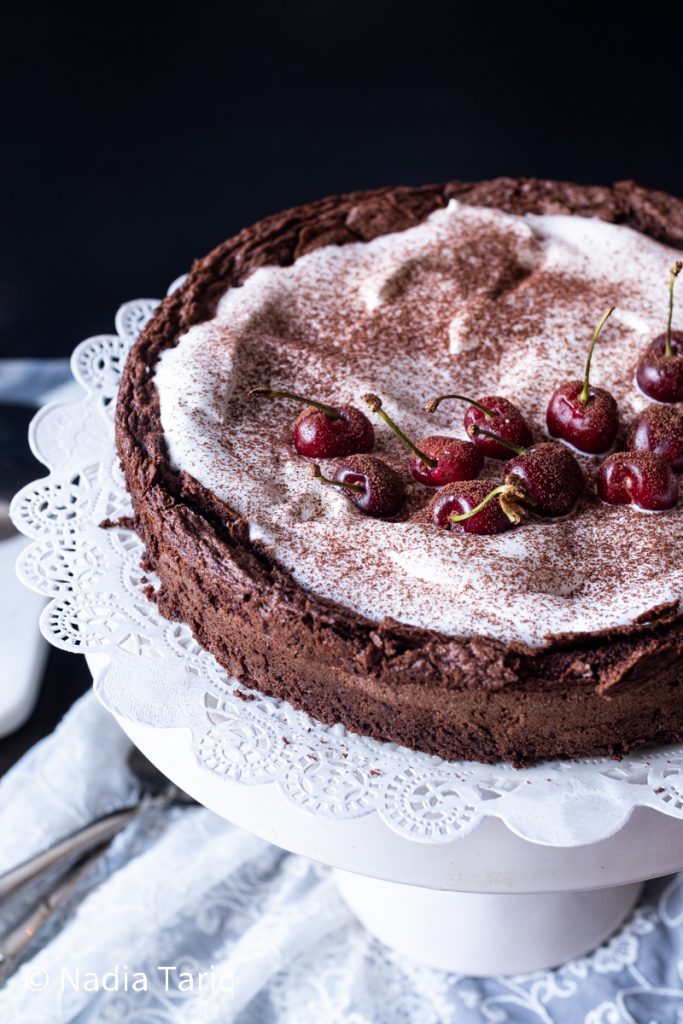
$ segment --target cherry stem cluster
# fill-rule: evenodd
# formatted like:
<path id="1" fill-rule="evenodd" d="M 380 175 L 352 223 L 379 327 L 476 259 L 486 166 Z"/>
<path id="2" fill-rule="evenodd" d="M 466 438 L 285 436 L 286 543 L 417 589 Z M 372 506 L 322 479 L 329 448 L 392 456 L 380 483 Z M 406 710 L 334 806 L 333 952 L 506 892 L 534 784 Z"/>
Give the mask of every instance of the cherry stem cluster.
<path id="1" fill-rule="evenodd" d="M 518 503 L 526 498 L 523 490 L 510 478 L 503 484 L 495 488 L 476 506 L 468 512 L 460 514 L 451 514 L 448 522 L 455 523 L 462 522 L 473 517 L 484 509 L 490 502 L 499 497 L 502 510 L 510 521 L 516 525 L 520 523 L 524 515 L 524 510 Z"/>

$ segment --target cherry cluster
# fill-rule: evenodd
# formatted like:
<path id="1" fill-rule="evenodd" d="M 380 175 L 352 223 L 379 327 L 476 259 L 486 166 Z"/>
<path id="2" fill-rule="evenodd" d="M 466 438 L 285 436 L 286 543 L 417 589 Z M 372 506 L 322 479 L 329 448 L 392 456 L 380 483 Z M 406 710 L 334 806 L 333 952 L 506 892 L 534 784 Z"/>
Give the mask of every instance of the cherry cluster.
<path id="1" fill-rule="evenodd" d="M 666 332 L 652 341 L 639 361 L 635 375 L 641 391 L 656 402 L 639 414 L 626 436 L 626 450 L 607 454 L 614 446 L 619 428 L 619 412 L 613 395 L 590 384 L 591 361 L 598 337 L 615 308 L 610 307 L 597 325 L 590 344 L 583 379 L 561 382 L 551 397 L 545 418 L 551 440 L 537 443 L 521 410 L 502 395 L 477 398 L 454 394 L 439 395 L 426 403 L 424 412 L 433 413 L 445 399 L 466 402 L 463 424 L 469 440 L 432 433 L 414 443 L 384 410 L 380 397 L 370 393 L 362 396 L 365 405 L 391 429 L 408 451 L 408 467 L 413 478 L 426 487 L 439 489 L 429 504 L 428 515 L 436 526 L 479 534 L 497 534 L 518 525 L 529 512 L 552 518 L 570 514 L 586 486 L 584 473 L 570 448 L 590 456 L 606 456 L 598 469 L 597 486 L 599 497 L 609 504 L 631 504 L 648 511 L 662 511 L 677 506 L 679 490 L 675 472 L 683 472 L 683 410 L 674 403 L 683 403 L 683 332 L 671 331 L 674 283 L 683 266 L 680 262 L 672 268 L 669 287 L 669 312 Z M 384 461 L 371 454 L 376 438 L 371 420 L 354 405 L 331 406 L 288 391 L 256 387 L 249 396 L 283 397 L 305 404 L 293 427 L 293 446 L 299 454 L 313 460 L 310 474 L 322 484 L 338 487 L 364 514 L 385 519 L 397 515 L 405 501 L 405 487 L 400 475 Z M 478 479 L 486 458 L 505 461 L 502 482 L 491 490 L 490 483 Z M 324 476 L 316 460 L 340 459 L 331 478 Z"/>

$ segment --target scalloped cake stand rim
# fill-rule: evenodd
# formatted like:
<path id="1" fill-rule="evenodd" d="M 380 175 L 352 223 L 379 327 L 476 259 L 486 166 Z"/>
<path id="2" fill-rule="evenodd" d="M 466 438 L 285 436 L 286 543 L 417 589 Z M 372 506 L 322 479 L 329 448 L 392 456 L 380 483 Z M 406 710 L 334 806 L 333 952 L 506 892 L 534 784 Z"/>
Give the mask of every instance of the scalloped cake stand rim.
<path id="1" fill-rule="evenodd" d="M 152 726 L 114 715 L 131 740 L 170 779 L 200 803 L 236 825 L 280 847 L 343 870 L 391 882 L 453 892 L 514 894 L 566 892 L 619 886 L 683 870 L 683 821 L 646 807 L 636 807 L 624 826 L 610 837 L 596 843 L 570 847 L 556 847 L 531 842 L 516 835 L 499 818 L 487 817 L 471 833 L 442 844 L 421 843 L 397 834 L 376 813 L 341 821 L 315 815 L 290 803 L 275 783 L 251 784 L 234 781 L 205 770 L 193 756 L 190 729 Z M 93 675 L 99 674 L 113 655 L 89 654 L 85 656 Z"/>

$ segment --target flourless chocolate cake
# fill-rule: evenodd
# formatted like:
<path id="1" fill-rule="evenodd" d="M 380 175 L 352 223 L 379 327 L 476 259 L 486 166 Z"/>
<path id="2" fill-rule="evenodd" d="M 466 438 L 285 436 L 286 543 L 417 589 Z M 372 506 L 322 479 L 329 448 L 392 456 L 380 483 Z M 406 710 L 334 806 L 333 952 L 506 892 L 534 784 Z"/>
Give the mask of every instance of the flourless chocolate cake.
<path id="1" fill-rule="evenodd" d="M 164 616 L 187 622 L 200 644 L 245 685 L 285 699 L 323 721 L 453 759 L 530 761 L 546 758 L 622 753 L 638 745 L 683 740 L 683 646 L 681 533 L 683 516 L 675 473 L 683 468 L 683 407 L 676 391 L 683 309 L 667 322 L 683 240 L 683 201 L 624 182 L 608 188 L 535 180 L 501 180 L 378 190 L 325 199 L 263 219 L 196 262 L 183 285 L 162 303 L 128 357 L 117 404 L 117 443 L 149 569 L 162 581 L 156 599 Z M 661 363 L 666 372 L 652 391 L 648 382 Z"/>

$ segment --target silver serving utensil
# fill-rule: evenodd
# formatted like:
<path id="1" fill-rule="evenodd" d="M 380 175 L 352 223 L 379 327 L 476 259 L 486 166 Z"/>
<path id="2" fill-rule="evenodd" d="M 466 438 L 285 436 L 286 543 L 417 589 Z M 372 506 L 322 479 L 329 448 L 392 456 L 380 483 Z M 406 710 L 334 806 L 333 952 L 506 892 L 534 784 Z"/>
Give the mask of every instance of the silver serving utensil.
<path id="1" fill-rule="evenodd" d="M 62 839 L 50 847 L 0 876 L 0 899 L 7 899 L 51 872 L 66 868 L 76 860 L 92 850 L 109 842 L 132 821 L 146 810 L 155 807 L 164 807 L 173 802 L 174 795 L 170 790 L 157 797 L 142 799 L 130 808 L 112 813 L 102 817 Z"/>
<path id="2" fill-rule="evenodd" d="M 37 934 L 71 896 L 82 879 L 99 860 L 115 837 L 132 821 L 152 809 L 162 809 L 171 805 L 194 804 L 194 800 L 173 784 L 134 747 L 128 755 L 128 765 L 141 784 L 141 796 L 135 805 L 102 817 L 60 840 L 51 847 L 0 876 L 0 898 L 9 898 L 49 875 L 62 869 L 49 892 L 0 943 L 0 988 L 18 966 L 24 953 Z"/>
<path id="3" fill-rule="evenodd" d="M 78 862 L 61 877 L 49 893 L 2 941 L 0 948 L 0 990 L 20 964 L 24 953 L 34 938 L 61 908 L 74 892 L 80 882 L 98 862 L 109 844 L 104 843 Z"/>
<path id="4" fill-rule="evenodd" d="M 195 802 L 172 783 L 133 746 L 127 758 L 129 767 L 141 785 L 141 796 L 134 805 L 104 816 L 61 839 L 52 846 L 6 872 L 0 876 L 0 900 L 8 898 L 49 873 L 68 866 L 94 848 L 110 841 L 133 820 L 146 810 L 163 808 L 173 803 Z"/>

